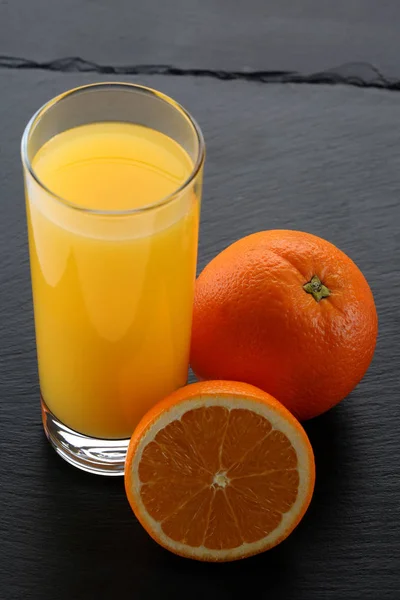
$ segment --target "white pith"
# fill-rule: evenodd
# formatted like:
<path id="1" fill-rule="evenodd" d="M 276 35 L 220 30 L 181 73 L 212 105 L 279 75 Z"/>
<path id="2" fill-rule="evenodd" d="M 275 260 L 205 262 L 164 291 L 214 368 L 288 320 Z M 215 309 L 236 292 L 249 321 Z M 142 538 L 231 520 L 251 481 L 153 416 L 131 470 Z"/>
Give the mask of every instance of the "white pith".
<path id="1" fill-rule="evenodd" d="M 132 474 L 133 492 L 142 517 L 164 546 L 176 552 L 196 559 L 223 560 L 231 560 L 255 553 L 274 544 L 277 539 L 283 537 L 299 513 L 303 511 L 304 503 L 308 493 L 311 474 L 309 456 L 302 436 L 290 421 L 280 416 L 279 412 L 265 404 L 252 399 L 239 399 L 235 397 L 212 397 L 202 396 L 197 399 L 191 399 L 171 408 L 160 416 L 144 434 L 140 440 L 131 466 Z M 161 525 L 149 515 L 141 499 L 139 474 L 139 466 L 144 449 L 166 425 L 182 417 L 186 412 L 198 408 L 220 406 L 229 409 L 243 409 L 250 410 L 268 419 L 274 429 L 282 432 L 288 437 L 297 455 L 299 479 L 297 498 L 288 512 L 283 513 L 281 522 L 276 529 L 266 536 L 253 543 L 244 543 L 236 548 L 225 550 L 215 550 L 202 546 L 194 547 L 174 541 L 163 532 Z M 221 472 L 215 475 L 214 484 L 223 487 L 227 484 L 225 474 Z"/>

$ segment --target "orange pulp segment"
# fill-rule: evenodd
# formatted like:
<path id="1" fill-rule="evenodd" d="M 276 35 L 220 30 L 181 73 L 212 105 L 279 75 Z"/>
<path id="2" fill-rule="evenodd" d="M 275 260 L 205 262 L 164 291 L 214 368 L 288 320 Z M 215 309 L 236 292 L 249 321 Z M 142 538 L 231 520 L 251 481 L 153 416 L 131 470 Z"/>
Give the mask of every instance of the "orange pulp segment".
<path id="1" fill-rule="evenodd" d="M 142 420 L 132 437 L 126 461 L 125 483 L 128 499 L 138 519 L 154 539 L 164 547 L 183 556 L 200 560 L 223 561 L 243 558 L 273 547 L 287 537 L 300 521 L 310 502 L 314 486 L 315 470 L 312 449 L 303 428 L 283 406 L 268 394 L 250 385 L 233 382 L 210 381 L 194 384 L 178 390 L 153 408 Z"/>

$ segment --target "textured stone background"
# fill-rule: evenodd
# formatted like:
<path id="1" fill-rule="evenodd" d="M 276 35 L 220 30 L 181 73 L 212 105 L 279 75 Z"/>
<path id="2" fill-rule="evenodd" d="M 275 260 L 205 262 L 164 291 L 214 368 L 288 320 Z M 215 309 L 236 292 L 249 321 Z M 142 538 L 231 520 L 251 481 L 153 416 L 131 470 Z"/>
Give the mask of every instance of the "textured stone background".
<path id="1" fill-rule="evenodd" d="M 49 600 L 102 599 L 130 593 L 134 598 L 234 598 L 256 593 L 263 598 L 307 600 L 398 600 L 400 593 L 398 558 L 400 529 L 399 426 L 399 330 L 400 192 L 399 94 L 393 91 L 337 86 L 277 84 L 217 80 L 213 77 L 125 76 L 125 80 L 142 82 L 174 96 L 193 113 L 205 133 L 207 152 L 199 263 L 200 268 L 227 244 L 244 235 L 263 228 L 297 228 L 323 236 L 347 252 L 363 270 L 375 294 L 380 320 L 380 333 L 375 359 L 364 381 L 342 404 L 324 416 L 305 424 L 316 453 L 317 483 L 312 505 L 301 525 L 284 544 L 265 554 L 237 564 L 207 565 L 179 559 L 156 546 L 133 518 L 123 492 L 122 480 L 111 481 L 77 472 L 56 456 L 43 437 L 40 417 L 19 142 L 25 123 L 38 106 L 62 90 L 91 81 L 113 79 L 103 75 L 0 68 L 0 450 L 0 599 Z M 300 70 L 305 73 L 356 60 L 370 61 L 393 77 L 398 69 L 397 2 L 347 2 L 243 2 L 234 8 L 231 2 L 150 2 L 147 8 L 119 0 L 113 2 L 76 0 L 67 2 L 0 0 L 0 54 L 38 61 L 74 56 L 109 65 L 169 63 L 183 68 Z"/>

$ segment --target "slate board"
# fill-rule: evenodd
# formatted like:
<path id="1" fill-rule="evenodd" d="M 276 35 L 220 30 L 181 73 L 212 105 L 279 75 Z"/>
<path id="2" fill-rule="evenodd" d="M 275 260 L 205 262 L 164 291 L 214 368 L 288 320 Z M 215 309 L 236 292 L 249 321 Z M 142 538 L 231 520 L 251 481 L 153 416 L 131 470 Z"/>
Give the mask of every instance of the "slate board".
<path id="1" fill-rule="evenodd" d="M 363 270 L 375 294 L 381 324 L 375 360 L 363 383 L 338 407 L 305 425 L 316 453 L 317 483 L 311 508 L 293 535 L 276 549 L 244 562 L 217 566 L 178 559 L 155 545 L 135 520 L 125 498 L 121 479 L 111 480 L 79 473 L 56 456 L 43 436 L 40 418 L 19 143 L 22 130 L 33 111 L 50 97 L 73 86 L 100 79 L 100 76 L 0 70 L 0 331 L 0 516 L 0 598 L 7 600 L 73 600 L 130 596 L 137 598 L 209 598 L 228 599 L 260 592 L 262 598 L 309 600 L 397 600 L 400 596 L 399 551 L 400 527 L 399 424 L 399 322 L 400 200 L 400 100 L 397 93 L 348 87 L 277 85 L 216 81 L 206 78 L 146 77 L 139 82 L 161 89 L 183 103 L 199 121 L 207 141 L 207 152 L 199 263 L 200 268 L 227 244 L 244 235 L 265 228 L 297 228 L 323 236 L 347 252 Z"/>
<path id="2" fill-rule="evenodd" d="M 227 69 L 296 70 L 307 73 L 338 66 L 343 63 L 365 61 L 373 64 L 389 77 L 400 77 L 399 55 L 400 51 L 399 21 L 400 6 L 397 0 L 378 2 L 374 0 L 277 0 L 148 0 L 144 2 L 128 2 L 124 0 L 0 0 L 0 55 L 17 56 L 35 60 L 50 60 L 73 56 L 108 65 L 170 64 L 183 68 L 195 67 L 214 70 Z M 359 65 L 351 69 L 355 75 L 361 70 Z"/>

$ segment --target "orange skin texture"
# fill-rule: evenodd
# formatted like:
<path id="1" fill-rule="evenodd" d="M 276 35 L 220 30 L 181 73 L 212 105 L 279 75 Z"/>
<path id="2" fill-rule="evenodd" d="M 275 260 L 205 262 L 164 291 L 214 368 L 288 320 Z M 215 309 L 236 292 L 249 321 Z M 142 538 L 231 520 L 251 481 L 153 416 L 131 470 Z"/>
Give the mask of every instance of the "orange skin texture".
<path id="1" fill-rule="evenodd" d="M 226 379 L 250 383 L 270 393 L 286 406 L 298 419 L 305 420 L 323 413 L 345 398 L 361 380 L 370 365 L 375 349 L 378 327 L 377 313 L 372 293 L 362 273 L 349 257 L 329 242 L 310 234 L 296 231 L 272 230 L 253 234 L 236 242 L 223 251 L 208 264 L 196 281 L 191 350 L 191 366 L 200 379 Z M 316 275 L 331 292 L 330 296 L 317 302 L 311 294 L 305 292 L 302 287 Z"/>
<path id="2" fill-rule="evenodd" d="M 136 428 L 131 439 L 126 457 L 124 482 L 126 495 L 135 516 L 153 540 L 173 553 L 186 558 L 193 558 L 190 554 L 186 554 L 164 544 L 155 530 L 150 527 L 148 522 L 144 517 L 138 504 L 133 489 L 134 485 L 132 473 L 132 465 L 140 440 L 157 421 L 160 416 L 182 403 L 192 400 L 196 400 L 202 397 L 207 398 L 213 397 L 247 398 L 267 406 L 292 424 L 302 438 L 303 444 L 306 449 L 310 475 L 307 492 L 300 510 L 293 523 L 271 544 L 266 545 L 254 552 L 245 552 L 234 560 L 246 558 L 262 552 L 276 546 L 288 537 L 301 521 L 308 508 L 312 498 L 315 485 L 315 460 L 311 444 L 302 426 L 284 406 L 269 394 L 249 384 L 232 381 L 205 381 L 191 384 L 177 390 L 161 401 L 146 413 Z M 208 562 L 225 562 L 225 560 L 212 557 L 206 553 L 201 557 L 196 557 L 196 560 Z"/>

